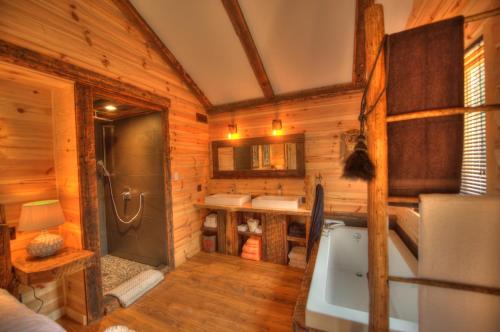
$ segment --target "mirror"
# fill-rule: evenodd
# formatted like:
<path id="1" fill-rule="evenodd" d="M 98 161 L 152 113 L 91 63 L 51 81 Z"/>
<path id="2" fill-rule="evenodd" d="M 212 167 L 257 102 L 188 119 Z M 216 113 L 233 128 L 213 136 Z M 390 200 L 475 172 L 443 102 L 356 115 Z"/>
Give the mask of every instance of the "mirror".
<path id="1" fill-rule="evenodd" d="M 216 141 L 212 142 L 212 149 L 214 178 L 243 178 L 266 177 L 304 177 L 305 172 L 304 149 L 304 133 L 294 135 L 263 137 L 233 140 Z"/>

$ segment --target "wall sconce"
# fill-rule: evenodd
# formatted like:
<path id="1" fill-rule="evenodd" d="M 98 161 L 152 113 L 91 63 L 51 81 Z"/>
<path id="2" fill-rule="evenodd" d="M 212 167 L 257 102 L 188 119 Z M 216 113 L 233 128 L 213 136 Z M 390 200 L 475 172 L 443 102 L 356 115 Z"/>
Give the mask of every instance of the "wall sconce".
<path id="1" fill-rule="evenodd" d="M 234 123 L 232 123 L 228 125 L 228 136 L 227 134 L 228 139 L 233 139 L 237 138 L 238 134 L 237 133 L 237 125 Z"/>
<path id="2" fill-rule="evenodd" d="M 272 122 L 272 135 L 275 136 L 281 135 L 282 131 L 282 121 L 279 119 L 274 119 Z"/>

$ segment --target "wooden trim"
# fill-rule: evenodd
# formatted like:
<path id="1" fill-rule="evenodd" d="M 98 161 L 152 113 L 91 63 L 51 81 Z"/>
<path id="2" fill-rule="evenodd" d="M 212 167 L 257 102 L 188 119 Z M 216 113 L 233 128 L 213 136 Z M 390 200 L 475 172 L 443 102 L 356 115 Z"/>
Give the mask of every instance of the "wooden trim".
<path id="1" fill-rule="evenodd" d="M 440 280 L 423 278 L 417 278 L 394 276 L 388 276 L 388 281 L 407 283 L 429 286 L 444 288 L 459 290 L 474 292 L 492 295 L 500 296 L 500 288 L 469 284 L 463 283 Z"/>
<path id="2" fill-rule="evenodd" d="M 387 117 L 387 104 L 385 92 L 376 105 L 375 104 L 380 93 L 386 85 L 385 58 L 383 49 L 377 62 L 376 60 L 379 48 L 384 39 L 384 16 L 382 4 L 371 5 L 365 10 L 366 50 L 366 68 L 374 67 L 372 80 L 367 92 L 367 110 L 375 105 L 373 110 L 367 117 L 367 132 L 368 154 L 375 167 L 375 177 L 368 184 L 368 258 L 369 276 L 368 280 L 370 300 L 369 311 L 369 332 L 386 332 L 389 328 L 389 305 L 388 270 L 388 232 L 387 209 L 388 185 L 388 148 L 386 115 Z"/>
<path id="3" fill-rule="evenodd" d="M 211 145 L 212 151 L 213 179 L 247 178 L 305 178 L 305 136 L 303 132 L 299 134 L 295 134 L 280 136 L 272 136 L 248 138 L 233 140 L 226 140 L 212 141 Z M 221 171 L 219 169 L 218 147 L 235 147 L 247 145 L 278 144 L 276 143 L 296 143 L 297 159 L 297 170 L 243 170 Z"/>
<path id="4" fill-rule="evenodd" d="M 161 113 L 163 134 L 164 138 L 164 146 L 163 163 L 165 199 L 165 215 L 166 227 L 167 263 L 169 270 L 173 270 L 175 266 L 174 241 L 173 236 L 173 210 L 172 189 L 170 180 L 171 176 L 170 142 L 169 129 L 169 115 L 168 104 L 163 105 L 151 103 L 150 102 L 134 98 L 135 97 L 120 94 L 97 91 L 94 88 L 92 98 L 94 100 L 100 98 L 102 98 L 116 102 L 144 108 Z M 141 114 L 135 114 L 131 116 L 136 116 Z M 95 157 L 95 149 L 93 153 Z"/>
<path id="5" fill-rule="evenodd" d="M 259 98 L 225 104 L 217 105 L 208 110 L 208 115 L 213 115 L 226 112 L 261 107 L 263 108 L 272 105 L 281 105 L 287 103 L 291 103 L 309 101 L 330 98 L 338 96 L 362 92 L 365 85 L 364 81 L 357 83 L 349 83 L 337 84 L 323 87 L 304 90 L 277 95 L 271 98 Z"/>
<path id="6" fill-rule="evenodd" d="M 3 223 L 5 222 L 0 219 L 0 288 L 6 289 L 12 294 L 14 294 L 13 283 L 14 278 L 13 273 L 11 260 L 10 239 L 10 233 L 9 226 Z"/>
<path id="7" fill-rule="evenodd" d="M 93 251 L 98 260 L 100 256 L 99 221 L 97 213 L 98 209 L 94 126 L 93 111 L 93 100 L 97 97 L 131 104 L 135 106 L 147 107 L 154 111 L 162 112 L 162 118 L 165 138 L 164 147 L 165 151 L 163 164 L 165 184 L 166 241 L 167 262 L 169 270 L 173 270 L 175 266 L 173 231 L 172 192 L 170 181 L 170 173 L 171 173 L 169 152 L 169 126 L 167 105 L 160 105 L 140 100 L 133 96 L 105 91 L 100 91 L 93 87 L 76 83 L 75 88 L 76 119 L 77 127 L 80 185 L 81 217 L 83 244 L 84 248 Z M 104 312 L 102 292 L 102 284 L 100 263 L 85 270 L 85 280 L 87 311 L 88 321 L 91 322 L 101 318 Z"/>
<path id="8" fill-rule="evenodd" d="M 388 202 L 393 203 L 408 203 L 417 204 L 421 201 L 419 201 L 419 197 L 407 197 L 391 196 L 393 197 L 388 197 Z"/>
<path id="9" fill-rule="evenodd" d="M 353 82 L 358 83 L 365 82 L 366 78 L 365 57 L 365 15 L 364 13 L 366 8 L 374 3 L 374 0 L 356 0 L 356 8 L 354 44 L 354 50 L 353 73 Z"/>
<path id="10" fill-rule="evenodd" d="M 168 270 L 175 270 L 175 252 L 173 219 L 173 205 L 171 177 L 171 167 L 170 144 L 170 126 L 168 109 L 162 109 L 162 114 L 164 142 L 163 162 L 164 182 L 165 210 L 166 233 L 167 259 Z"/>
<path id="11" fill-rule="evenodd" d="M 492 104 L 494 105 L 489 105 L 473 107 L 463 107 L 445 108 L 439 109 L 425 110 L 407 113 L 403 114 L 391 115 L 387 117 L 387 123 L 396 122 L 412 120 L 417 119 L 439 117 L 460 114 L 476 112 L 483 112 L 500 111 L 500 104 Z"/>
<path id="12" fill-rule="evenodd" d="M 411 239 L 411 238 L 405 230 L 401 227 L 400 226 L 397 220 L 394 224 L 393 229 L 397 234 L 416 259 L 418 260 L 419 255 L 418 252 L 418 244 Z"/>
<path id="13" fill-rule="evenodd" d="M 9 63 L 45 73 L 98 88 L 103 91 L 111 93 L 120 93 L 137 99 L 146 101 L 150 103 L 170 106 L 170 99 L 156 95 L 150 92 L 137 87 L 92 71 L 28 49 L 0 39 L 0 60 Z"/>
<path id="14" fill-rule="evenodd" d="M 75 83 L 75 92 L 76 127 L 77 137 L 77 149 L 79 173 L 80 209 L 83 248 L 94 252 L 98 261 L 100 257 L 99 227 L 96 170 L 94 125 L 93 112 L 93 97 L 92 88 L 85 84 Z M 102 317 L 103 313 L 102 281 L 100 264 L 96 264 L 86 269 L 84 273 L 86 303 L 88 322 L 95 321 Z"/>
<path id="15" fill-rule="evenodd" d="M 464 24 L 479 20 L 484 19 L 491 17 L 500 15 L 500 7 L 498 8 L 497 8 L 486 11 L 472 15 L 471 15 L 464 17 Z"/>
<path id="16" fill-rule="evenodd" d="M 234 29 L 239 38 L 242 45 L 259 84 L 263 93 L 266 98 L 272 98 L 274 94 L 272 87 L 257 49 L 247 24 L 238 1 L 239 0 L 221 0 L 224 7 L 232 23 Z"/>
<path id="17" fill-rule="evenodd" d="M 211 103 L 200 88 L 198 86 L 175 57 L 173 53 L 169 50 L 158 36 L 142 17 L 133 5 L 129 0 L 112 0 L 113 2 L 130 22 L 136 27 L 146 40 L 160 56 L 180 77 L 190 90 L 204 107 L 207 108 L 213 107 Z"/>

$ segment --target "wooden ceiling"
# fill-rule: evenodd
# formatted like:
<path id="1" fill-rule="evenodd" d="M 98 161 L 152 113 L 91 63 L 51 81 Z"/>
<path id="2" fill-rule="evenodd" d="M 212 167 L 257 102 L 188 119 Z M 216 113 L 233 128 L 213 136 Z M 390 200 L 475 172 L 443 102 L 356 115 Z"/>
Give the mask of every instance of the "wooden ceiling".
<path id="1" fill-rule="evenodd" d="M 298 0 L 206 0 L 202 2 L 195 0 L 163 0 L 112 0 L 126 17 L 143 35 L 146 40 L 176 72 L 210 114 L 298 100 L 322 98 L 363 89 L 365 72 L 364 63 L 364 8 L 375 0 L 359 0 L 355 1 L 333 0 L 304 1 Z M 388 19 L 390 31 L 404 28 L 413 0 L 379 0 L 393 17 Z"/>

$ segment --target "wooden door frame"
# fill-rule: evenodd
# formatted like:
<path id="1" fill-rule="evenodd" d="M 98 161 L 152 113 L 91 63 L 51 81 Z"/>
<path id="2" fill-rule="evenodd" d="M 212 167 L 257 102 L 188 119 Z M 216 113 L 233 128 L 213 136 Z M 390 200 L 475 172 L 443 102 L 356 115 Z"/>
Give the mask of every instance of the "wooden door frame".
<path id="1" fill-rule="evenodd" d="M 164 155 L 163 160 L 165 195 L 165 215 L 167 235 L 167 263 L 169 271 L 175 268 L 173 233 L 173 222 L 169 131 L 169 115 L 170 100 L 132 85 L 55 58 L 37 52 L 0 39 L 0 62 L 16 65 L 50 75 L 60 79 L 68 80 L 74 83 L 76 131 L 80 198 L 80 221 L 82 233 L 82 248 L 95 252 L 97 258 L 100 257 L 99 227 L 94 127 L 93 108 L 93 101 L 95 97 L 107 97 L 113 100 L 123 102 L 161 112 L 162 116 L 164 135 Z M 97 264 L 85 270 L 85 286 L 87 317 L 88 322 L 96 321 L 102 317 L 104 312 L 100 263 L 98 258 Z"/>

